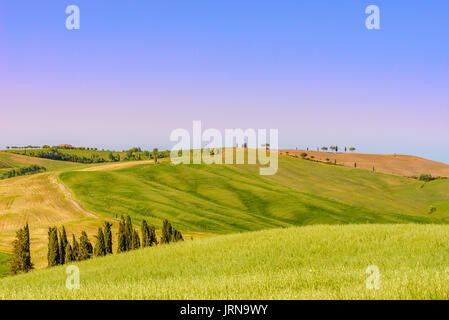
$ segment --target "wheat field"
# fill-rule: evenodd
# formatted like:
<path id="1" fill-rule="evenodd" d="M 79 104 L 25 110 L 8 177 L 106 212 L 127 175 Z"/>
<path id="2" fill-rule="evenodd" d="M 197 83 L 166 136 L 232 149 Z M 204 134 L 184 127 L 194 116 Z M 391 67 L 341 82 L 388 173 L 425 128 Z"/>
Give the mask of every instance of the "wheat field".
<path id="1" fill-rule="evenodd" d="M 76 263 L 80 271 L 80 290 L 68 290 L 65 285 L 67 277 L 65 265 L 0 280 L 0 299 L 449 299 L 449 226 L 408 224 L 410 225 L 373 225 L 311 226 L 277 229 L 221 236 L 175 244 L 143 249 L 127 253 Z M 375 265 L 379 270 L 379 289 L 368 289 L 366 283 L 371 275 L 366 273 L 367 267 Z"/>

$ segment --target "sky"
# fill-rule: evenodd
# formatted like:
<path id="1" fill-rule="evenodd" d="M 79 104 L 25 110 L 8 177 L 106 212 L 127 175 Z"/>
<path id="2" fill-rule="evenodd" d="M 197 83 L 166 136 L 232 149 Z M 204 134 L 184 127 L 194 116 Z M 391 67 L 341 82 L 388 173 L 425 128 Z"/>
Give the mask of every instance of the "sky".
<path id="1" fill-rule="evenodd" d="M 0 0 L 0 148 L 13 145 L 69 144 L 119 150 L 135 147 L 169 149 L 176 143 L 168 140 L 173 129 L 182 128 L 192 131 L 192 121 L 200 120 L 204 128 L 278 129 L 280 148 L 313 148 L 333 145 L 355 147 L 363 153 L 411 154 L 449 163 L 449 1 L 380 1 L 336 0 L 332 1 L 264 0 L 126 1 L 74 0 L 10 1 Z M 380 8 L 380 30 L 368 30 L 365 25 L 367 6 L 374 4 Z M 68 5 L 77 5 L 80 10 L 80 30 L 67 30 L 65 24 Z"/>

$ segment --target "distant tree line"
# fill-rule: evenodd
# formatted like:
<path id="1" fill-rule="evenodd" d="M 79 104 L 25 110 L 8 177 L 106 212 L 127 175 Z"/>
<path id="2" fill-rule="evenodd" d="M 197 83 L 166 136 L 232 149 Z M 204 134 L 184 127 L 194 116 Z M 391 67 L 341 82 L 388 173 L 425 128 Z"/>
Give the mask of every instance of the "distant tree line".
<path id="1" fill-rule="evenodd" d="M 35 157 L 63 161 L 68 161 L 82 163 L 101 163 L 105 162 L 105 159 L 101 157 L 97 154 L 93 153 L 90 157 L 82 156 L 75 154 L 66 153 L 62 152 L 54 148 L 50 148 L 52 149 L 48 149 L 42 150 L 29 152 L 28 155 Z"/>
<path id="2" fill-rule="evenodd" d="M 153 152 L 147 151 L 142 151 L 141 148 L 136 147 L 126 151 L 126 156 L 125 154 L 124 160 L 128 161 L 135 160 L 139 160 L 154 159 L 155 164 L 156 163 L 158 162 L 158 158 L 162 158 L 169 157 L 170 153 L 169 151 L 163 151 L 161 152 L 156 148 L 153 149 Z"/>
<path id="3" fill-rule="evenodd" d="M 0 176 L 0 180 L 14 177 L 38 173 L 47 171 L 48 170 L 44 167 L 36 165 L 31 165 L 29 166 L 15 169 L 5 172 Z"/>
<path id="4" fill-rule="evenodd" d="M 321 150 L 324 152 L 328 152 L 326 151 L 330 150 L 337 153 L 339 151 L 339 147 L 337 146 L 329 146 L 331 147 L 323 146 L 325 147 L 321 147 Z M 344 150 L 344 152 L 347 152 L 348 150 L 352 152 L 356 150 L 356 148 L 354 147 L 349 147 L 351 148 L 345 147 Z M 320 148 L 317 148 L 317 151 L 320 151 Z M 309 148 L 306 149 L 309 150 Z"/>
<path id="5" fill-rule="evenodd" d="M 10 149 L 21 149 L 25 150 L 30 149 L 38 149 L 42 148 L 40 146 L 36 146 L 28 145 L 29 146 L 24 146 L 20 147 L 16 146 L 8 146 L 5 148 Z"/>
<path id="6" fill-rule="evenodd" d="M 429 182 L 437 179 L 438 178 L 434 177 L 430 174 L 421 174 L 419 178 L 417 179 L 420 181 L 422 181 Z"/>
<path id="7" fill-rule="evenodd" d="M 169 156 L 170 152 L 166 151 L 159 152 L 156 147 L 153 152 L 147 151 L 142 151 L 142 148 L 137 147 L 121 152 L 126 154 L 122 157 L 119 152 L 115 154 L 111 151 L 106 155 L 99 153 L 93 153 L 87 156 L 81 154 L 65 152 L 63 151 L 68 149 L 97 151 L 97 148 L 71 147 L 63 147 L 59 146 L 57 147 L 43 146 L 43 149 L 36 149 L 28 151 L 15 150 L 9 152 L 35 157 L 62 161 L 66 161 L 89 164 L 92 163 L 117 162 L 124 160 L 124 161 L 139 160 L 145 160 L 154 159 L 155 163 L 157 163 L 158 158 L 164 158 Z"/>
<path id="8" fill-rule="evenodd" d="M 436 180 L 445 179 L 449 179 L 446 177 L 437 176 L 433 176 L 430 174 L 422 174 L 418 177 L 414 176 L 411 177 L 420 181 L 429 182 Z"/>

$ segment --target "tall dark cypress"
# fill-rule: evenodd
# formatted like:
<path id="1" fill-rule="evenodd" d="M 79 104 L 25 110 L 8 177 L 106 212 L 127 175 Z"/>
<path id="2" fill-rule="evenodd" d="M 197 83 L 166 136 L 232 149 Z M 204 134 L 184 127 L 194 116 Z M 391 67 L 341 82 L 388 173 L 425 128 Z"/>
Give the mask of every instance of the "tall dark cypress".
<path id="1" fill-rule="evenodd" d="M 95 237 L 95 242 L 96 240 L 94 252 L 95 256 L 105 256 L 106 254 L 106 248 L 104 240 L 104 235 L 101 227 L 100 229 L 99 227 L 97 235 Z"/>
<path id="2" fill-rule="evenodd" d="M 74 261 L 75 261 L 72 246 L 71 247 L 70 243 L 67 243 L 65 251 L 66 255 L 65 258 L 65 262 L 66 264 L 71 262 Z"/>
<path id="3" fill-rule="evenodd" d="M 142 247 L 146 248 L 144 247 L 150 246 L 150 240 L 149 235 L 150 237 L 150 231 L 147 224 L 146 220 L 143 220 L 142 223 L 141 231 L 142 235 Z"/>
<path id="4" fill-rule="evenodd" d="M 126 237 L 125 224 L 124 219 L 121 220 L 119 224 L 118 239 L 118 245 L 117 252 L 119 253 L 127 251 L 127 242 Z"/>
<path id="5" fill-rule="evenodd" d="M 62 226 L 62 230 L 59 234 L 59 248 L 60 254 L 59 252 L 60 260 L 60 264 L 65 264 L 65 255 L 66 257 L 65 249 L 68 243 L 66 231 L 64 226 Z"/>
<path id="6" fill-rule="evenodd" d="M 73 239 L 72 240 L 72 245 L 73 257 L 73 261 L 79 261 L 79 244 L 74 234 L 72 234 Z"/>
<path id="7" fill-rule="evenodd" d="M 158 244 L 156 233 L 155 226 L 150 226 L 149 229 L 149 246 L 154 246 Z"/>
<path id="8" fill-rule="evenodd" d="M 173 229 L 172 240 L 173 242 L 184 241 L 183 237 L 180 231 L 179 231 L 175 229 Z"/>
<path id="9" fill-rule="evenodd" d="M 80 239 L 79 246 L 80 244 L 79 255 L 79 259 L 80 261 L 89 259 L 92 257 L 93 249 L 92 245 L 88 238 L 87 234 L 83 231 L 81 236 Z"/>
<path id="10" fill-rule="evenodd" d="M 126 242 L 127 246 L 127 250 L 131 250 L 133 244 L 132 240 L 133 234 L 133 228 L 131 218 L 129 215 L 126 217 L 125 228 Z"/>
<path id="11" fill-rule="evenodd" d="M 104 225 L 104 239 L 106 251 L 106 254 L 111 254 L 113 253 L 112 248 L 112 233 L 111 229 L 112 225 L 110 222 L 106 221 Z"/>
<path id="12" fill-rule="evenodd" d="M 136 230 L 133 230 L 132 239 L 132 248 L 133 250 L 138 249 L 139 249 L 141 245 L 140 242 L 140 238 Z"/>
<path id="13" fill-rule="evenodd" d="M 13 247 L 14 249 L 12 258 L 9 265 L 11 276 L 21 272 L 27 272 L 34 268 L 31 262 L 30 248 L 29 231 L 28 224 L 23 228 L 18 230 L 16 234 L 16 239 L 13 243 Z"/>
<path id="14" fill-rule="evenodd" d="M 60 264 L 60 258 L 59 254 L 60 254 L 58 237 L 57 228 L 55 227 L 49 227 L 48 236 L 48 252 L 47 256 L 48 264 L 49 267 L 54 266 Z"/>
<path id="15" fill-rule="evenodd" d="M 170 223 L 165 219 L 163 222 L 161 239 L 161 243 L 166 244 L 170 243 L 170 242 L 172 238 L 172 227 Z"/>
<path id="16" fill-rule="evenodd" d="M 23 238 L 24 236 L 23 242 L 24 240 L 23 249 L 23 271 L 27 272 L 33 269 L 35 267 L 34 266 L 31 261 L 30 242 L 30 237 L 29 226 L 27 222 L 23 230 Z"/>
<path id="17" fill-rule="evenodd" d="M 171 224 L 167 221 L 169 220 L 164 220 L 163 223 L 161 241 L 161 243 L 165 243 L 167 244 L 171 242 L 183 241 L 184 240 L 182 235 L 181 232 L 173 228 Z"/>

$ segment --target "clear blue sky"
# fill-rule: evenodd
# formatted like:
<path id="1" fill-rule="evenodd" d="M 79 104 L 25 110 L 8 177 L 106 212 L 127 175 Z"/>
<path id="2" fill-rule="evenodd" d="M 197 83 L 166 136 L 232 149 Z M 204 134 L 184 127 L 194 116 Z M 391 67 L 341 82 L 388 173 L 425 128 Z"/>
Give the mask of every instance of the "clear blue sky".
<path id="1" fill-rule="evenodd" d="M 297 1 L 232 0 L 164 1 L 62 1 L 0 1 L 0 148 L 9 145 L 70 143 L 76 145 L 121 149 L 134 146 L 170 148 L 169 133 L 179 127 L 191 130 L 192 120 L 202 120 L 204 128 L 279 128 L 280 147 L 356 146 L 360 152 L 414 154 L 449 163 L 449 1 Z M 81 30 L 68 31 L 65 27 L 65 7 L 71 4 L 79 5 L 81 13 Z M 370 4 L 379 5 L 381 30 L 365 29 L 365 8 Z"/>

